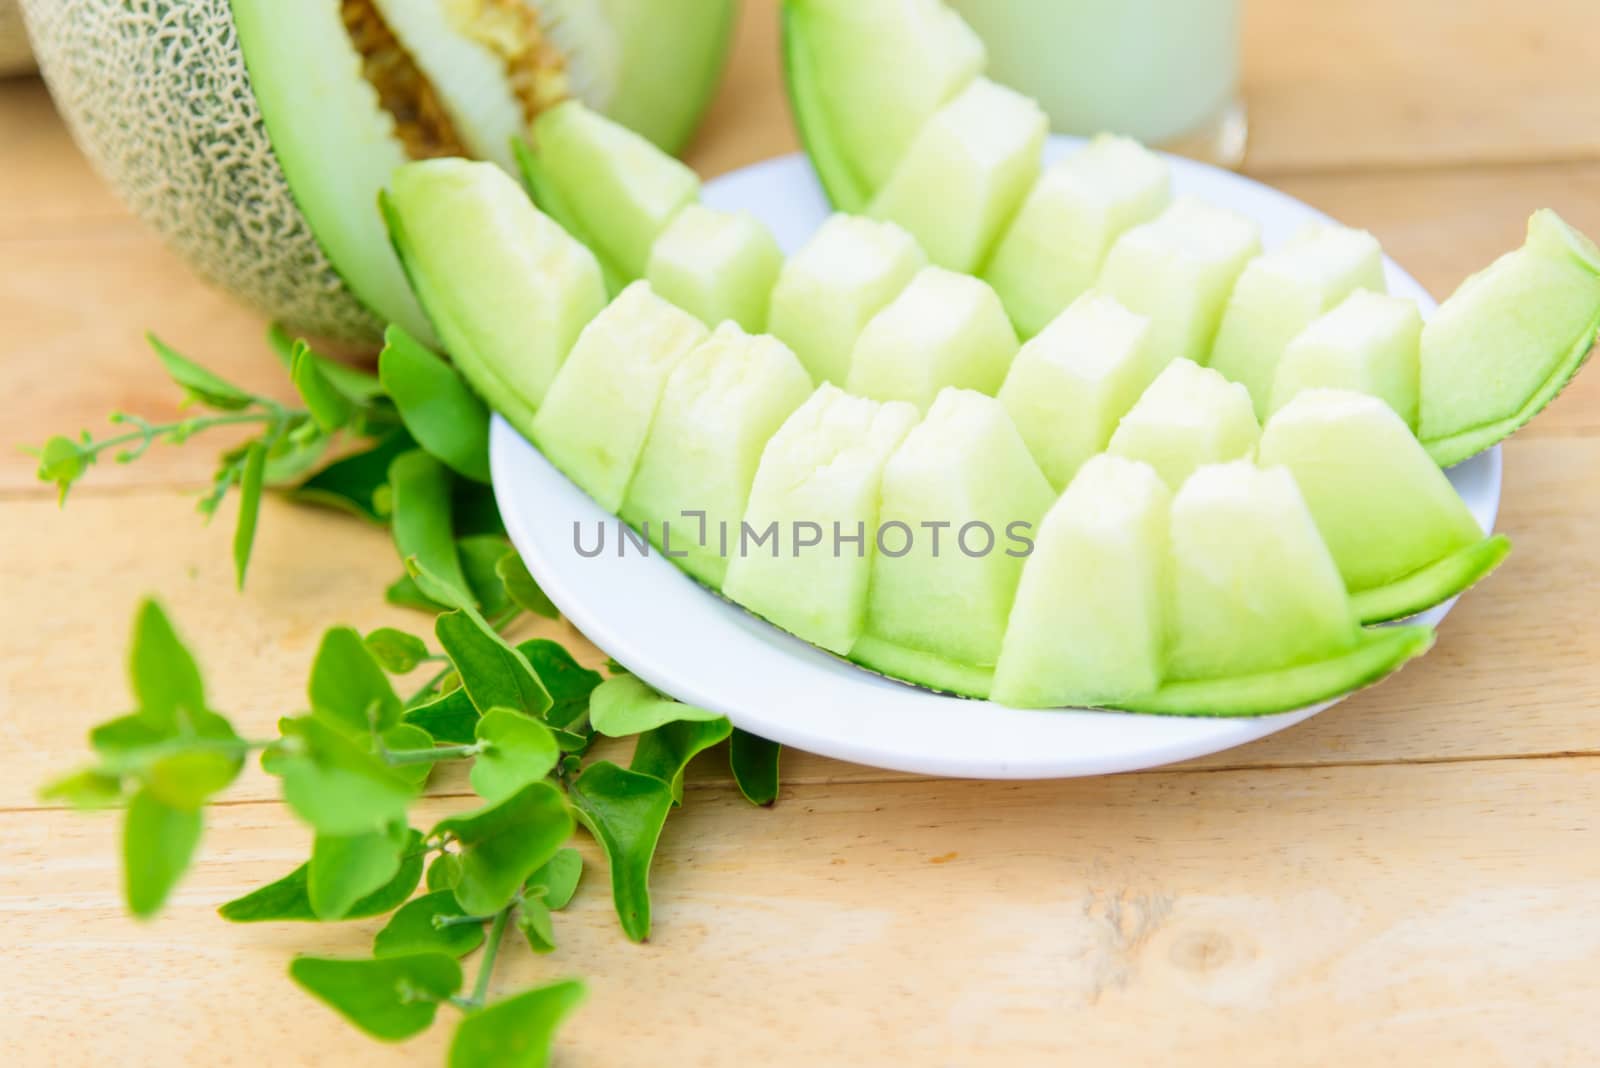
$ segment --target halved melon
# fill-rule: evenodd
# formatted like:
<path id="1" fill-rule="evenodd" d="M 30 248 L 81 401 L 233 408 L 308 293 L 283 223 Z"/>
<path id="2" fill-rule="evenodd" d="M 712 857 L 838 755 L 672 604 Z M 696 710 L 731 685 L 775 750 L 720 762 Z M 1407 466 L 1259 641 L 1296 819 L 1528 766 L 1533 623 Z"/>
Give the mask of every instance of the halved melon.
<path id="1" fill-rule="evenodd" d="M 1108 452 L 1150 464 L 1173 490 L 1178 490 L 1200 466 L 1253 457 L 1260 431 L 1247 393 L 1241 385 L 1229 382 L 1214 370 L 1178 358 L 1167 365 L 1121 419 L 1110 439 Z"/>
<path id="2" fill-rule="evenodd" d="M 697 204 L 686 205 L 653 244 L 645 276 L 659 295 L 700 318 L 707 326 L 714 327 L 730 319 L 754 334 L 765 330 L 770 295 L 783 262 L 782 252 L 769 229 L 749 212 L 720 212 Z"/>
<path id="3" fill-rule="evenodd" d="M 1416 303 L 1408 299 L 1360 290 L 1313 322 L 1286 347 L 1274 378 L 1270 409 L 1276 412 L 1302 391 L 1317 388 L 1348 389 L 1378 397 L 1388 403 L 1411 429 L 1416 427 L 1419 380 L 1419 354 L 1422 319 Z"/>

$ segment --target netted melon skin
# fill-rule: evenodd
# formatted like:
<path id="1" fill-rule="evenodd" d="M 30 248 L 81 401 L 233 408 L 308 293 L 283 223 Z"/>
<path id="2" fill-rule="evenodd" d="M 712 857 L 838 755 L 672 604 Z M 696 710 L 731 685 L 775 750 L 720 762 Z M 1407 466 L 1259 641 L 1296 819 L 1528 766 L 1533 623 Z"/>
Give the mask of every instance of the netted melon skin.
<path id="1" fill-rule="evenodd" d="M 32 70 L 34 65 L 31 51 L 23 23 L 21 10 L 16 0 L 0 0 L 0 77 Z"/>
<path id="2" fill-rule="evenodd" d="M 133 212 L 159 232 L 202 278 L 227 290 L 296 332 L 355 342 L 377 342 L 383 324 L 356 300 L 323 252 L 294 199 L 272 147 L 237 40 L 228 0 L 22 0 L 42 73 L 80 148 Z"/>

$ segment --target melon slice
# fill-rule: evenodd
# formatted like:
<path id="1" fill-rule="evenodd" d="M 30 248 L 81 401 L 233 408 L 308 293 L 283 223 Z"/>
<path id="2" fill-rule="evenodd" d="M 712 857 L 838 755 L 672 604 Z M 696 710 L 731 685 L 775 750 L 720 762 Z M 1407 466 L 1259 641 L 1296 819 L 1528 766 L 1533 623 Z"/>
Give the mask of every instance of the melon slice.
<path id="1" fill-rule="evenodd" d="M 1253 221 L 1190 197 L 1180 197 L 1157 218 L 1128 230 L 1111 248 L 1096 284 L 1125 306 L 1152 319 L 1158 356 L 1163 360 L 1185 358 L 1202 365 L 1207 361 L 1225 304 L 1241 271 L 1260 250 L 1259 227 Z"/>
<path id="2" fill-rule="evenodd" d="M 1037 178 L 1048 119 L 1034 101 L 980 77 L 933 115 L 867 210 L 870 216 L 891 220 L 906 228 L 918 240 L 934 264 L 965 273 L 976 272 Z"/>
<path id="3" fill-rule="evenodd" d="M 784 264 L 771 295 L 767 329 L 791 347 L 817 383 L 830 381 L 841 386 L 847 379 L 850 354 L 865 324 L 903 290 L 928 260 L 913 238 L 897 225 L 838 214 L 827 220 L 807 244 Z"/>
<path id="4" fill-rule="evenodd" d="M 972 391 L 946 389 L 888 461 L 883 475 L 877 552 L 873 558 L 865 632 L 849 655 L 870 668 L 936 688 L 977 696 L 986 695 L 1027 550 L 1017 537 L 1029 538 L 1055 497 L 999 400 Z"/>
<path id="5" fill-rule="evenodd" d="M 995 674 L 992 699 L 1017 707 L 1092 706 L 1113 704 L 1154 693 L 1160 685 L 1165 645 L 1166 560 L 1171 493 L 1154 470 L 1145 464 L 1103 454 L 1088 461 L 1043 520 L 1033 552 L 1024 567 Z"/>
<path id="6" fill-rule="evenodd" d="M 921 417 L 915 406 L 901 402 L 881 403 L 848 394 L 826 383 L 786 420 L 762 452 L 742 524 L 752 532 L 730 558 L 722 592 L 735 601 L 803 639 L 839 655 L 847 655 L 862 631 L 879 513 L 880 483 L 885 462 Z M 774 528 L 769 542 L 753 543 Z"/>
<path id="7" fill-rule="evenodd" d="M 978 279 L 930 266 L 921 271 L 901 293 L 865 325 L 850 356 L 847 385 L 850 392 L 878 400 L 905 400 L 926 411 L 942 388 L 952 386 L 994 395 L 999 388 L 1018 349 L 1017 337 L 994 290 Z"/>
<path id="8" fill-rule="evenodd" d="M 732 322 L 724 323 L 676 365 L 667 380 L 621 512 L 622 517 L 643 531 L 685 571 L 716 589 L 721 587 L 731 551 L 737 551 L 741 521 L 764 446 L 793 411 L 805 401 L 812 390 L 810 379 L 792 352 L 771 336 L 748 334 Z"/>
<path id="9" fill-rule="evenodd" d="M 764 332 L 771 291 L 784 261 L 775 238 L 763 223 L 748 212 L 723 212 L 690 203 L 674 219 L 653 245 L 645 276 L 659 295 L 700 318 L 709 328 L 731 320 L 752 333 Z"/>
<path id="10" fill-rule="evenodd" d="M 1114 241 L 1127 229 L 1156 217 L 1171 200 L 1169 168 L 1163 159 L 1128 138 L 1101 135 L 1080 151 L 1046 169 L 1002 237 L 982 274 L 999 294 L 1019 332 L 1026 338 L 1041 332 L 1053 318 L 1093 284 Z"/>
<path id="11" fill-rule="evenodd" d="M 619 513 L 668 379 L 675 367 L 708 335 L 700 321 L 657 296 L 644 281 L 630 286 L 583 329 L 568 359 L 554 379 L 531 425 L 531 439 L 551 461 L 608 512 Z"/>
<path id="12" fill-rule="evenodd" d="M 1419 436 L 1440 466 L 1455 464 L 1513 434 L 1556 396 L 1587 359 L 1600 328 L 1600 249 L 1551 211 L 1542 209 L 1530 218 L 1525 246 L 1504 256 L 1462 284 L 1425 325 L 1422 336 Z"/>
<path id="13" fill-rule="evenodd" d="M 1292 473 L 1351 594 L 1358 594 L 1386 587 L 1477 546 L 1485 534 L 1448 480 L 1395 412 L 1378 398 L 1343 390 L 1310 390 L 1299 395 L 1269 420 L 1260 440 L 1259 463 L 1284 466 Z M 1448 599 L 1481 577 L 1454 567 L 1434 571 L 1435 588 L 1409 587 L 1417 602 L 1397 605 L 1392 595 L 1384 595 L 1385 611 L 1410 615 Z"/>
<path id="14" fill-rule="evenodd" d="M 1108 445 L 1109 452 L 1151 464 L 1173 490 L 1178 490 L 1200 466 L 1253 457 L 1260 431 L 1248 394 L 1240 384 L 1228 382 L 1217 372 L 1180 358 L 1167 365 L 1117 425 Z"/>
<path id="15" fill-rule="evenodd" d="M 493 164 L 444 159 L 408 164 L 396 171 L 381 204 L 393 241 L 416 292 L 452 358 L 476 390 L 524 434 L 530 434 L 532 418 L 584 326 L 605 307 L 604 287 L 595 257 L 531 204 L 518 184 Z"/>
<path id="16" fill-rule="evenodd" d="M 1092 291 L 1078 298 L 1041 333 L 1026 343 L 1016 357 L 998 394 L 1043 472 L 1057 489 L 1064 489 L 1087 459 L 1105 449 L 1120 420 L 1133 406 L 1157 374 L 1149 320 L 1126 309 L 1109 296 Z"/>
<path id="17" fill-rule="evenodd" d="M 1286 348 L 1312 321 L 1359 289 L 1382 291 L 1385 285 L 1379 244 L 1369 233 L 1332 225 L 1315 225 L 1305 229 L 1286 245 L 1249 263 L 1240 276 L 1229 299 L 1208 364 L 1249 390 L 1259 418 L 1267 416 L 1276 372 Z"/>
<path id="18" fill-rule="evenodd" d="M 1275 412 L 1304 390 L 1319 388 L 1347 389 L 1375 396 L 1386 402 L 1412 430 L 1416 427 L 1419 379 L 1418 361 L 1422 321 L 1417 305 L 1410 300 L 1360 289 L 1300 333 L 1286 348 L 1274 378 L 1270 408 Z"/>

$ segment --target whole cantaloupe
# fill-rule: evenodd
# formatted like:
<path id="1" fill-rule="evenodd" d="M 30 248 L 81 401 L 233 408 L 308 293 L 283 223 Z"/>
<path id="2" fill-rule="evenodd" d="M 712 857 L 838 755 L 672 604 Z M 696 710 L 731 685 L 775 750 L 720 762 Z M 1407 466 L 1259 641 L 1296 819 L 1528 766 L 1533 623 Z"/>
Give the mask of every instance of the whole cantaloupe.
<path id="1" fill-rule="evenodd" d="M 33 69 L 32 54 L 24 28 L 21 11 L 16 0 L 0 0 L 0 77 L 24 72 Z"/>

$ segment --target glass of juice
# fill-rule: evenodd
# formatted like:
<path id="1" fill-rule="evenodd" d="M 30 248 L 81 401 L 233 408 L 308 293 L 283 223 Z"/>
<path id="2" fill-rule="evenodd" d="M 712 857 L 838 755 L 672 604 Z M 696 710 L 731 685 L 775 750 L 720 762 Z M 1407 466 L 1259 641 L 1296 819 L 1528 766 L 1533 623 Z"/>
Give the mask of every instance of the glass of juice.
<path id="1" fill-rule="evenodd" d="M 1048 112 L 1057 131 L 1085 135 L 1107 131 L 1132 136 L 1148 144 L 1227 166 L 1241 163 L 1246 143 L 1246 119 L 1239 93 L 1239 0 L 950 0 L 988 45 L 990 77 L 1035 97 Z"/>

